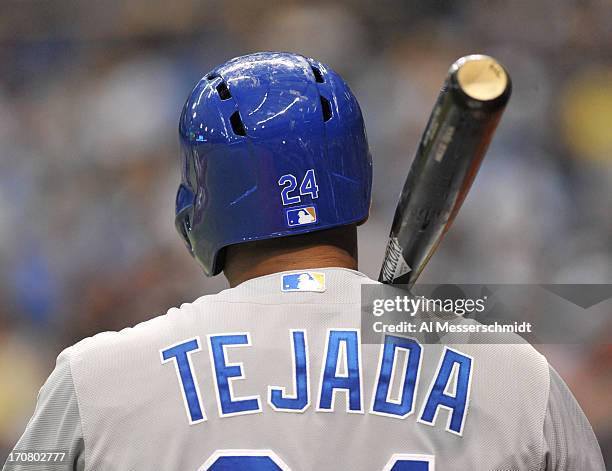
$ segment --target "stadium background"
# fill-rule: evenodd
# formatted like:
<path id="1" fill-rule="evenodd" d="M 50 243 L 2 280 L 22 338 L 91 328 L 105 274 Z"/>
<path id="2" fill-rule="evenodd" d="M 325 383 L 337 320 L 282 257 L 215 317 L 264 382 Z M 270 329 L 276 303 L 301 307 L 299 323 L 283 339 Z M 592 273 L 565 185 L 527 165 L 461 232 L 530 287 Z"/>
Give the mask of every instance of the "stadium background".
<path id="1" fill-rule="evenodd" d="M 429 282 L 612 283 L 612 3 L 605 1 L 393 1 L 285 2 L 157 0 L 79 2 L 72 0 L 2 0 L 0 8 L 0 462 L 9 451 L 33 410 L 36 394 L 62 348 L 98 331 L 122 328 L 165 312 L 166 308 L 227 287 L 223 278 L 205 279 L 189 257 L 173 228 L 173 199 L 179 178 L 177 122 L 182 103 L 197 80 L 215 64 L 234 56 L 260 50 L 289 50 L 311 55 L 333 66 L 346 78 L 362 105 L 375 164 L 372 215 L 360 232 L 361 270 L 376 278 L 394 208 L 417 143 L 449 63 L 468 52 L 483 52 L 497 56 L 513 74 L 514 96 L 474 188 L 454 226 L 422 278 Z M 540 346 L 571 387 L 592 422 L 609 463 L 612 452 L 612 316 L 600 321 L 586 317 L 575 319 L 577 344 Z"/>

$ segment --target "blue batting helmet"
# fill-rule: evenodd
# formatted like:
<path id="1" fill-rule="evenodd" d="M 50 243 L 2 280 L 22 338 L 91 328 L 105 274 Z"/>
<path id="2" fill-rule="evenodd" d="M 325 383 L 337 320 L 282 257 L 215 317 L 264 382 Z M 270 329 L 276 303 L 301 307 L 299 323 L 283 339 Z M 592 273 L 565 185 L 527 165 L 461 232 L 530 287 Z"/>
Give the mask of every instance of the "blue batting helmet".
<path id="1" fill-rule="evenodd" d="M 182 180 L 176 197 L 176 226 L 192 254 L 202 266 L 207 276 L 217 275 L 223 268 L 223 248 L 233 244 L 306 233 L 364 221 L 368 216 L 371 191 L 372 167 L 362 115 L 357 100 L 341 77 L 326 65 L 307 57 L 289 53 L 263 52 L 235 58 L 217 67 L 200 80 L 190 95 L 183 109 L 179 126 L 182 162 Z"/>

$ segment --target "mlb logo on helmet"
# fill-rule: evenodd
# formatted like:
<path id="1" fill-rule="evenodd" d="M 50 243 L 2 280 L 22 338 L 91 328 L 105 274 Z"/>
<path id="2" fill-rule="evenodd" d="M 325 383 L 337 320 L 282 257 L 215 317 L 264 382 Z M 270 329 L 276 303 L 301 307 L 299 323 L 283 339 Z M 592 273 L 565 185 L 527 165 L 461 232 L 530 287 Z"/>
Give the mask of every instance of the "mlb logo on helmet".
<path id="1" fill-rule="evenodd" d="M 304 291 L 317 292 L 325 292 L 325 274 L 318 272 L 301 272 L 299 273 L 294 273 L 282 275 L 281 280 L 281 291 L 286 292 Z"/>
<path id="2" fill-rule="evenodd" d="M 310 224 L 317 222 L 317 218 L 316 209 L 314 205 L 304 207 L 285 209 L 287 223 L 289 227 L 300 226 Z"/>

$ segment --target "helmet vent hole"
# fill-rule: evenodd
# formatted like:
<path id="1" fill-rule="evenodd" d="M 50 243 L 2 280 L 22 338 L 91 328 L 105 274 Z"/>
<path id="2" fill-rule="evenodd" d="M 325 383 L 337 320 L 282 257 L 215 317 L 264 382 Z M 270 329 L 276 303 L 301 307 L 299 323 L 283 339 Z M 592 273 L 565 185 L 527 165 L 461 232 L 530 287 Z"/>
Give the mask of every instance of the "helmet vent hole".
<path id="1" fill-rule="evenodd" d="M 321 101 L 323 118 L 324 122 L 326 122 L 330 120 L 332 116 L 332 111 L 330 102 L 324 97 L 322 95 L 320 98 Z"/>
<path id="2" fill-rule="evenodd" d="M 320 71 L 320 69 L 314 66 L 311 66 L 312 71 L 315 78 L 315 81 L 318 83 L 324 83 L 324 79 Z"/>
<path id="3" fill-rule="evenodd" d="M 218 85 L 217 85 L 216 89 L 221 100 L 226 100 L 231 98 L 232 96 L 226 83 L 222 82 Z"/>
<path id="4" fill-rule="evenodd" d="M 242 136 L 246 136 L 246 131 L 242 120 L 238 111 L 235 111 L 230 117 L 230 121 L 233 131 L 236 135 Z"/>
<path id="5" fill-rule="evenodd" d="M 215 73 L 210 73 L 206 75 L 206 79 L 210 81 L 215 79 L 219 77 L 219 75 Z"/>

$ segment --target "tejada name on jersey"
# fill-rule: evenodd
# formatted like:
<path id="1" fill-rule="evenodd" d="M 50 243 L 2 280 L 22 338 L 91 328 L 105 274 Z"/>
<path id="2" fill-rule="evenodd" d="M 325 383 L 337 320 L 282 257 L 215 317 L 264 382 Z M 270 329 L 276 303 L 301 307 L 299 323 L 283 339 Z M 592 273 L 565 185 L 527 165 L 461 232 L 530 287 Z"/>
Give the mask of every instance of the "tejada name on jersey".
<path id="1" fill-rule="evenodd" d="M 404 419 L 415 413 L 418 385 L 420 380 L 423 348 L 416 340 L 387 334 L 381 347 L 376 378 L 368 413 L 396 419 Z M 325 413 L 335 412 L 337 392 L 345 393 L 347 413 L 365 414 L 364 403 L 362 365 L 359 329 L 328 329 L 320 372 L 315 373 L 319 377 L 315 411 Z M 417 422 L 435 427 L 439 409 L 447 409 L 446 431 L 461 436 L 468 411 L 473 364 L 471 356 L 449 347 L 444 347 L 435 372 L 417 415 Z M 242 363 L 228 363 L 226 355 L 228 348 L 253 346 L 250 332 L 212 334 L 207 336 L 207 343 L 213 375 L 219 418 L 263 412 L 261 396 L 235 397 L 231 381 L 247 377 Z M 288 388 L 284 386 L 268 386 L 266 397 L 270 410 L 281 413 L 303 413 L 311 407 L 311 366 L 306 330 L 289 330 L 293 367 L 292 372 L 293 384 Z M 191 359 L 193 355 L 202 350 L 203 344 L 198 336 L 160 349 L 161 363 L 174 363 L 189 424 L 197 424 L 207 421 L 201 393 Z M 396 381 L 400 377 L 398 392 L 392 394 Z M 400 351 L 405 354 L 405 361 L 398 361 Z"/>

